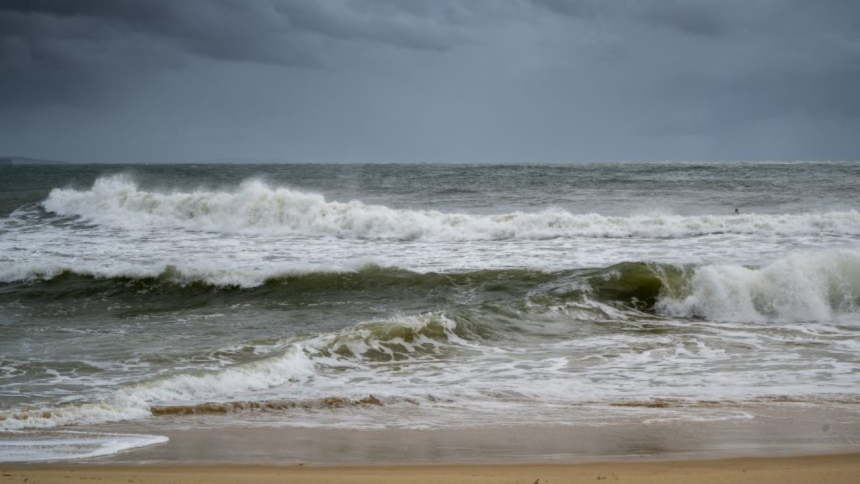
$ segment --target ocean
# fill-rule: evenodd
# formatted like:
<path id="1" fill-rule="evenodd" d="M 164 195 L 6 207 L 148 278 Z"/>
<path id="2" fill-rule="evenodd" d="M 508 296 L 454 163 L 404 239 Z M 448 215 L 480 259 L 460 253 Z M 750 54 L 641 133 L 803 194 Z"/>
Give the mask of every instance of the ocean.
<path id="1" fill-rule="evenodd" d="M 860 163 L 669 163 L 547 165 L 0 165 L 0 461 L 33 461 L 100 456 L 166 441 L 159 430 L 189 427 L 255 427 L 369 429 L 461 429 L 524 425 L 611 425 L 617 421 L 744 421 L 755 417 L 749 410 L 757 405 L 856 408 L 860 392 Z M 130 433 L 98 430 L 131 423 L 152 432 Z"/>

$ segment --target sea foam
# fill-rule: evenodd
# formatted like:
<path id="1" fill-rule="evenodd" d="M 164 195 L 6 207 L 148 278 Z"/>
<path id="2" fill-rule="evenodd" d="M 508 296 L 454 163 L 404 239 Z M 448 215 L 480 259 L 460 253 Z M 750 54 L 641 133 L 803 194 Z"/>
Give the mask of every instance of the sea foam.
<path id="1" fill-rule="evenodd" d="M 167 442 L 169 437 L 154 435 L 83 432 L 67 431 L 60 431 L 51 433 L 14 433 L 5 435 L 3 440 L 0 440 L 0 462 L 27 462 L 90 458 L 111 455 L 123 451 Z"/>
<path id="2" fill-rule="evenodd" d="M 695 268 L 692 276 L 684 280 L 680 289 L 664 296 L 657 302 L 656 309 L 661 314 L 677 317 L 695 317 L 721 321 L 756 321 L 775 320 L 795 322 L 800 321 L 830 321 L 840 313 L 856 312 L 860 303 L 860 252 L 847 250 L 838 251 L 808 252 L 793 254 L 760 268 L 751 268 L 735 265 L 706 265 Z"/>
<path id="3" fill-rule="evenodd" d="M 222 398 L 237 393 L 260 391 L 290 382 L 300 382 L 314 374 L 314 366 L 307 353 L 298 344 L 287 348 L 282 354 L 268 357 L 258 361 L 225 369 L 220 371 L 195 374 L 179 374 L 142 383 L 121 389 L 99 402 L 63 406 L 54 408 L 21 408 L 0 412 L 0 432 L 17 431 L 28 429 L 47 429 L 69 425 L 92 424 L 139 419 L 151 416 L 150 405 L 158 403 L 195 402 Z"/>
<path id="4" fill-rule="evenodd" d="M 669 238 L 728 233 L 751 234 L 801 235 L 822 233 L 860 235 L 860 213 L 855 211 L 797 214 L 759 214 L 680 216 L 676 215 L 619 217 L 596 214 L 577 214 L 556 207 L 536 212 L 514 212 L 491 215 L 480 215 L 423 210 L 398 209 L 354 201 L 327 201 L 323 195 L 281 187 L 274 187 L 258 180 L 248 180 L 233 190 L 208 190 L 163 192 L 143 190 L 130 178 L 123 176 L 100 177 L 89 190 L 55 189 L 43 203 L 44 209 L 59 215 L 80 217 L 87 222 L 129 229 L 143 229 L 157 227 L 217 232 L 274 235 L 291 234 L 373 239 L 424 240 L 480 240 L 543 239 L 564 237 Z"/>

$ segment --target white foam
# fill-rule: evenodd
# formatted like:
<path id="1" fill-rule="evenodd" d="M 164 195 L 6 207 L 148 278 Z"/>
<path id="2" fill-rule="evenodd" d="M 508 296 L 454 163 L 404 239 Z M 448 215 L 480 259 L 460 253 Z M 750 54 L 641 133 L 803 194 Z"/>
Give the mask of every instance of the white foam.
<path id="1" fill-rule="evenodd" d="M 54 408 L 40 408 L 12 409 L 0 413 L 0 432 L 17 431 L 28 429 L 47 429 L 71 425 L 90 424 L 139 419 L 149 417 L 151 414 L 147 405 L 142 402 L 126 402 L 106 401 L 105 402 L 62 406 Z"/>
<path id="2" fill-rule="evenodd" d="M 299 384 L 315 374 L 313 363 L 301 346 L 295 345 L 288 348 L 284 354 L 241 365 L 215 372 L 199 375 L 182 374 L 130 388 L 117 393 L 116 400 L 128 402 L 131 407 L 141 402 L 147 404 L 154 403 L 162 404 L 219 400 L 233 395 L 261 391 L 290 382 Z"/>
<path id="3" fill-rule="evenodd" d="M 710 265 L 699 267 L 681 290 L 685 296 L 664 296 L 657 302 L 657 310 L 664 315 L 680 317 L 696 317 L 719 321 L 765 321 L 771 319 L 783 321 L 830 321 L 839 313 L 856 312 L 860 303 L 860 252 L 843 250 L 798 253 L 779 260 L 759 269 L 733 265 Z"/>
<path id="4" fill-rule="evenodd" d="M 81 276 L 103 279 L 118 278 L 140 279 L 147 278 L 160 278 L 165 281 L 183 285 L 200 282 L 218 286 L 233 286 L 247 288 L 258 287 L 273 278 L 323 272 L 348 272 L 358 270 L 368 265 L 363 261 L 357 260 L 350 263 L 337 266 L 331 265 L 292 263 L 279 263 L 260 268 L 223 268 L 210 261 L 195 261 L 195 265 L 174 265 L 136 264 L 119 261 L 109 261 L 105 264 L 96 262 L 76 261 L 72 264 L 47 261 L 29 262 L 16 261 L 8 262 L 0 262 L 0 282 L 31 282 L 39 280 L 50 280 L 66 272 Z"/>
<path id="5" fill-rule="evenodd" d="M 594 214 L 576 214 L 560 209 L 548 209 L 537 212 L 515 212 L 492 215 L 475 215 L 424 210 L 405 210 L 353 201 L 347 202 L 327 201 L 322 195 L 269 185 L 259 180 L 246 181 L 233 191 L 158 192 L 140 189 L 134 181 L 123 175 L 98 178 L 90 190 L 55 189 L 43 203 L 44 209 L 63 216 L 78 216 L 91 223 L 128 229 L 161 227 L 227 233 L 277 235 L 298 234 L 373 239 L 424 240 L 479 240 L 548 239 L 561 237 L 670 238 L 725 233 L 795 235 L 830 233 L 860 235 L 860 213 L 853 211 L 802 214 L 703 215 L 699 216 L 660 215 L 617 217 Z"/>
<path id="6" fill-rule="evenodd" d="M 168 442 L 168 437 L 155 435 L 135 434 L 100 433 L 61 431 L 49 433 L 16 433 L 6 434 L 0 442 L 0 462 L 24 462 L 47 461 L 90 458 L 115 454 L 123 451 Z"/>
<path id="7" fill-rule="evenodd" d="M 68 425 L 95 424 L 145 418 L 151 416 L 150 408 L 151 404 L 162 404 L 189 403 L 227 399 L 236 394 L 246 394 L 264 390 L 290 382 L 302 382 L 314 374 L 314 365 L 301 346 L 293 345 L 280 355 L 218 371 L 198 374 L 181 374 L 125 388 L 107 397 L 103 402 L 63 406 L 55 408 L 41 408 L 15 409 L 0 413 L 0 431 L 16 431 L 28 429 L 46 429 Z"/>
<path id="8" fill-rule="evenodd" d="M 58 409 L 35 409 L 26 415 L 0 415 L 0 430 L 45 428 L 151 417 L 153 405 L 192 405 L 209 402 L 284 400 L 300 402 L 332 397 L 359 399 L 371 394 L 386 402 L 384 409 L 300 409 L 262 420 L 267 425 L 336 426 L 347 428 L 388 425 L 411 428 L 528 422 L 563 424 L 570 419 L 570 405 L 637 399 L 741 400 L 768 395 L 808 396 L 857 394 L 856 345 L 840 345 L 846 334 L 831 324 L 815 323 L 809 332 L 805 323 L 765 323 L 758 325 L 697 321 L 695 331 L 689 331 L 692 322 L 652 319 L 646 325 L 668 330 L 657 332 L 588 330 L 574 337 L 530 340 L 463 340 L 456 335 L 457 322 L 441 313 L 362 323 L 336 332 L 321 334 L 298 343 L 285 339 L 286 350 L 276 355 L 217 371 L 180 374 L 121 389 L 99 404 L 72 405 Z M 549 324 L 577 326 L 584 323 L 574 315 L 567 321 L 557 309 L 551 311 Z M 396 423 L 379 415 L 377 411 L 397 413 Z M 360 353 L 387 353 L 391 358 L 363 357 Z M 815 364 L 804 352 L 816 351 Z M 620 324 L 636 325 L 635 321 L 623 319 Z M 620 323 L 609 315 L 607 324 Z"/>

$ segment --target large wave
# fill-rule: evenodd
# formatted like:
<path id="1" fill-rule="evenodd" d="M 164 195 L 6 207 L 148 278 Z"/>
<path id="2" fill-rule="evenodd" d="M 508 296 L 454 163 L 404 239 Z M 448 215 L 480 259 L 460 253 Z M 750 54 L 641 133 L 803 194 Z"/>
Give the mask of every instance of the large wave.
<path id="1" fill-rule="evenodd" d="M 322 195 L 269 185 L 259 180 L 246 181 L 234 190 L 209 190 L 161 192 L 144 190 L 126 176 L 100 177 L 89 190 L 55 189 L 43 203 L 45 210 L 64 216 L 77 216 L 91 223 L 131 229 L 161 227 L 220 232 L 281 235 L 296 234 L 378 239 L 469 240 L 539 239 L 563 237 L 624 237 L 669 238 L 724 233 L 797 235 L 827 233 L 860 235 L 860 213 L 853 211 L 801 214 L 760 214 L 681 216 L 674 215 L 617 217 L 594 214 L 578 214 L 555 208 L 534 212 L 515 212 L 492 215 L 477 215 L 426 210 L 399 209 L 353 201 L 348 202 L 328 201 Z"/>
<path id="2" fill-rule="evenodd" d="M 792 255 L 760 268 L 751 268 L 734 265 L 709 265 L 698 267 L 685 277 L 665 285 L 655 309 L 660 314 L 678 317 L 691 317 L 723 321 L 828 321 L 841 314 L 856 312 L 860 307 L 860 251 L 807 252 Z"/>
<path id="3" fill-rule="evenodd" d="M 727 264 L 681 265 L 646 262 L 627 262 L 600 268 L 566 270 L 550 272 L 525 269 L 507 269 L 442 273 L 425 273 L 370 264 L 348 269 L 332 270 L 309 268 L 271 268 L 261 271 L 235 269 L 214 271 L 190 267 L 165 266 L 146 270 L 120 267 L 110 270 L 96 270 L 89 268 L 19 265 L 0 266 L 0 284 L 7 285 L 0 294 L 15 298 L 48 298 L 54 301 L 98 294 L 106 298 L 124 294 L 149 294 L 153 297 L 182 297 L 212 292 L 215 298 L 224 298 L 224 289 L 240 290 L 244 298 L 287 298 L 298 295 L 320 294 L 326 297 L 371 292 L 377 297 L 389 296 L 396 299 L 421 298 L 430 293 L 452 303 L 464 292 L 477 301 L 500 300 L 513 304 L 520 300 L 543 301 L 547 304 L 585 299 L 632 309 L 649 311 L 659 316 L 703 319 L 715 321 L 824 321 L 860 310 L 860 251 L 851 250 L 798 252 L 760 267 Z"/>

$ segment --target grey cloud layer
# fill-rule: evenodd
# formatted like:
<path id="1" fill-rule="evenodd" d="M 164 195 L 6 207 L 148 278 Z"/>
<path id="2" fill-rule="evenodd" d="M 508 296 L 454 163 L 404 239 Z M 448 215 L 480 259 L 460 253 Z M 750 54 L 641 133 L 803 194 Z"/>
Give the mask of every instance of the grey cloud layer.
<path id="1" fill-rule="evenodd" d="M 30 103 L 59 101 L 76 102 L 90 90 L 102 87 L 99 83 L 122 83 L 153 70 L 183 67 L 190 57 L 302 67 L 316 66 L 323 62 L 328 40 L 350 41 L 356 40 L 412 49 L 444 50 L 460 39 L 455 27 L 435 22 L 427 12 L 401 9 L 397 4 L 368 11 L 351 2 L 196 0 L 97 0 L 75 1 L 49 0 L 0 1 L 0 66 L 6 74 L 0 82 L 2 101 Z"/>
<path id="2" fill-rule="evenodd" d="M 648 2 L 632 0 L 444 0 L 440 1 L 354 0 L 209 0 L 0 0 L 0 151 L 34 151 L 62 159 L 67 151 L 107 162 L 140 145 L 147 159 L 206 159 L 243 154 L 256 158 L 346 161 L 490 161 L 634 158 L 856 157 L 860 144 L 851 133 L 860 127 L 860 2 L 849 0 L 672 0 Z M 114 141 L 81 147 L 79 140 L 110 132 Z M 76 118 L 90 122 L 92 131 L 76 126 L 67 135 L 56 134 Z M 122 161 L 142 161 L 129 155 Z"/>

